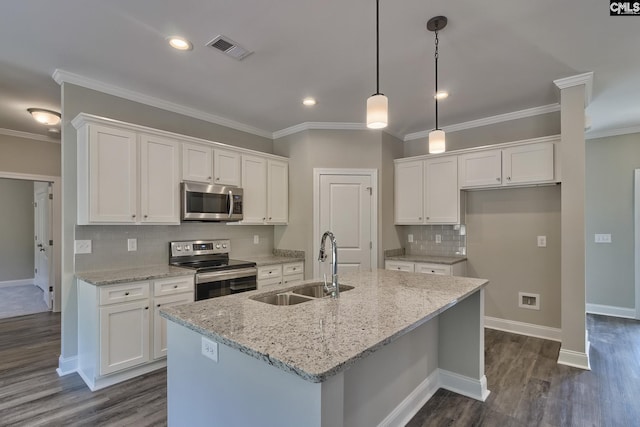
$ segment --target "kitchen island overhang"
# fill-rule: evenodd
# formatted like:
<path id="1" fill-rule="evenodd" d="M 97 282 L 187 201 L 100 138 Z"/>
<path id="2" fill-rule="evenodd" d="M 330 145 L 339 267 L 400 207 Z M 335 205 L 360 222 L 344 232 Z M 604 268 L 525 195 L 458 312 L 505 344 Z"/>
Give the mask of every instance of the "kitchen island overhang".
<path id="1" fill-rule="evenodd" d="M 161 313 L 168 321 L 168 412 L 170 425 L 181 425 L 186 421 L 191 425 L 315 425 L 320 426 L 400 424 L 414 414 L 440 386 L 482 400 L 488 395 L 484 373 L 483 292 L 487 280 L 376 270 L 372 272 L 352 273 L 341 276 L 340 283 L 355 288 L 341 294 L 339 299 L 321 299 L 290 306 L 275 306 L 252 300 L 252 296 L 292 289 L 281 286 L 170 308 Z M 202 355 L 203 339 L 217 342 L 217 363 Z"/>

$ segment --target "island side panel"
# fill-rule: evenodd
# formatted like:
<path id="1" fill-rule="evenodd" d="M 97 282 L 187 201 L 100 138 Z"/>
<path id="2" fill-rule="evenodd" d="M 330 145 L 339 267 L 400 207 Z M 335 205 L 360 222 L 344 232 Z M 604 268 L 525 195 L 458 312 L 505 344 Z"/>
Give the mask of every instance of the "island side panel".
<path id="1" fill-rule="evenodd" d="M 167 321 L 168 354 L 167 369 L 167 401 L 169 426 L 188 426 L 193 427 L 219 425 L 227 427 L 256 425 L 267 427 L 271 426 L 296 425 L 314 427 L 342 426 L 343 414 L 343 375 L 339 374 L 322 383 L 313 383 L 274 367 L 264 361 L 253 358 L 218 342 L 218 363 L 201 354 L 202 335 L 172 321 Z"/>
<path id="2" fill-rule="evenodd" d="M 486 388 L 486 378 L 484 372 L 484 290 L 480 289 L 444 312 L 440 314 L 439 333 L 439 366 L 442 386 L 447 389 L 484 401 L 490 392 Z"/>

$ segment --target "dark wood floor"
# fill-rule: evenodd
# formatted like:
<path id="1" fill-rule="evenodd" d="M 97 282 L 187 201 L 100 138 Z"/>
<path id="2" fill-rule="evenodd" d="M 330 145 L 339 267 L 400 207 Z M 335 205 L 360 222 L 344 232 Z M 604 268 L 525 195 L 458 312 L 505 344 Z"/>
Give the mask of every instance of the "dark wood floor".
<path id="1" fill-rule="evenodd" d="M 640 322 L 629 320 L 590 315 L 587 320 L 590 333 L 592 372 L 556 365 L 559 343 L 491 330 L 486 331 L 486 373 L 491 394 L 486 402 L 480 402 L 443 390 L 438 391 L 407 426 L 640 426 Z M 92 393 L 75 373 L 59 378 L 55 371 L 60 350 L 60 314 L 43 313 L 16 318 L 0 320 L 0 426 L 161 426 L 166 425 L 166 375 L 164 370 Z"/>

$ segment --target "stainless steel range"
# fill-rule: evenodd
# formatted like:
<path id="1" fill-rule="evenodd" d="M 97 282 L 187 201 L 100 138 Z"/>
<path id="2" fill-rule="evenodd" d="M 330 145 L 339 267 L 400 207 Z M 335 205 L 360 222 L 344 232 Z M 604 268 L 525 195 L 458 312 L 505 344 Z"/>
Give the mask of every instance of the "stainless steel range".
<path id="1" fill-rule="evenodd" d="M 229 259 L 229 254 L 231 247 L 229 240 L 199 240 L 195 241 L 178 241 L 169 243 L 169 249 L 170 255 L 169 264 L 184 268 L 190 268 L 195 270 L 195 301 L 202 300 L 256 289 L 257 281 L 257 268 L 254 262 Z"/>

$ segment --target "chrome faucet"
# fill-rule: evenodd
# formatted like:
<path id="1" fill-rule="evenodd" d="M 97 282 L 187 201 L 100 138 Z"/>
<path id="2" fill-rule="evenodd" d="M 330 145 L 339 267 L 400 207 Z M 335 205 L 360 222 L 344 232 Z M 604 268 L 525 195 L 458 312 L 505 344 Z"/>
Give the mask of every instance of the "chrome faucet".
<path id="1" fill-rule="evenodd" d="M 337 258 L 337 245 L 335 237 L 332 232 L 326 231 L 323 235 L 321 239 L 321 244 L 318 259 L 318 261 L 322 262 L 326 261 L 327 257 L 325 251 L 325 241 L 327 237 L 329 237 L 332 249 L 332 259 L 331 263 L 332 267 L 332 286 L 328 287 L 325 279 L 324 287 L 326 292 L 331 292 L 331 298 L 339 298 L 339 290 L 337 268 L 338 263 Z"/>

